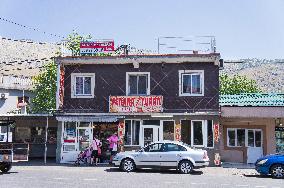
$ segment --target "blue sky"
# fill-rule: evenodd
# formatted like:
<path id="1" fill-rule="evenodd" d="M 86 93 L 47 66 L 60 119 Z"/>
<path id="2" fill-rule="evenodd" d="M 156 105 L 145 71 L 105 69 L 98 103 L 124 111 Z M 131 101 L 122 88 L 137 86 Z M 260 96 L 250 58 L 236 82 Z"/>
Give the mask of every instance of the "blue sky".
<path id="1" fill-rule="evenodd" d="M 103 1 L 91 0 L 13 0 L 1 0 L 0 7 L 0 17 L 5 18 L 24 25 L 39 28 L 42 32 L 37 32 L 20 27 L 0 20 L 0 36 L 21 39 L 25 38 L 40 41 L 48 41 L 55 42 L 61 39 L 43 33 L 43 31 L 60 35 L 65 37 L 74 30 L 82 34 L 90 34 L 98 39 L 105 38 L 110 38 L 115 40 L 116 44 L 121 44 L 126 43 L 139 48 L 157 50 L 157 37 L 162 36 L 181 36 L 204 35 L 212 35 L 216 36 L 217 44 L 217 51 L 221 53 L 222 57 L 226 59 L 235 59 L 252 57 L 273 59 L 276 58 L 284 58 L 284 0 L 174 0 L 107 0 Z"/>

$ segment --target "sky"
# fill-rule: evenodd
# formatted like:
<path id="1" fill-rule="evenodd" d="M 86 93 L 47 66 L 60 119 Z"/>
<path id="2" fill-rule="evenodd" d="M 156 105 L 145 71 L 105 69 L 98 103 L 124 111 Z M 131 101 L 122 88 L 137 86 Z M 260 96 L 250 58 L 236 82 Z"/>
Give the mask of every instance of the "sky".
<path id="1" fill-rule="evenodd" d="M 262 58 L 271 59 L 284 58 L 284 0 L 142 0 L 43 0 L 0 0 L 0 17 L 24 25 L 39 29 L 39 31 L 35 31 L 0 20 L 0 36 L 15 39 L 31 39 L 35 41 L 50 42 L 58 42 L 62 39 L 49 33 L 65 37 L 74 30 L 82 35 L 90 34 L 96 39 L 114 39 L 116 44 L 130 44 L 136 48 L 145 49 L 156 51 L 158 44 L 158 37 L 164 43 L 163 36 L 175 36 L 187 38 L 192 38 L 189 36 L 201 36 L 208 35 L 216 37 L 216 51 L 221 53 L 222 58 L 230 60 L 246 58 Z M 181 43 L 183 49 L 193 49 L 187 43 Z M 175 41 L 165 41 L 170 43 Z"/>

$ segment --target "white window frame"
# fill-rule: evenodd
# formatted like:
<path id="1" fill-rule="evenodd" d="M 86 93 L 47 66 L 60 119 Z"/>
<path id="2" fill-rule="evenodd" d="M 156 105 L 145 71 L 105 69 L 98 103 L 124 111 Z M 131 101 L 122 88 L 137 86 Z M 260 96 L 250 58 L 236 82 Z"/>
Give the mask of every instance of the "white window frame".
<path id="1" fill-rule="evenodd" d="M 71 98 L 94 98 L 95 81 L 95 73 L 71 73 Z M 76 77 L 91 77 L 91 94 L 76 94 Z"/>
<path id="2" fill-rule="evenodd" d="M 150 72 L 126 72 L 126 95 L 129 96 L 134 96 L 136 95 L 131 95 L 129 94 L 130 90 L 129 81 L 129 76 L 132 75 L 136 76 L 141 75 L 147 75 L 148 78 L 147 83 L 146 95 L 150 95 Z M 138 94 L 139 97 L 140 95 L 143 96 L 142 94 Z"/>
<path id="3" fill-rule="evenodd" d="M 126 145 L 125 143 L 125 146 L 140 146 L 141 144 L 140 145 L 141 141 L 141 137 L 140 139 L 141 135 L 142 131 L 141 133 L 142 129 L 142 123 L 141 125 L 142 121 L 139 119 L 125 119 L 124 122 L 124 126 L 126 121 L 131 121 L 131 132 L 130 130 L 131 134 L 131 135 L 130 139 L 131 143 L 130 145 Z M 136 121 L 140 122 L 139 133 L 139 139 L 138 137 L 139 144 L 137 145 L 133 145 L 132 142 L 132 121 Z M 125 126 L 124 132 L 124 136 L 125 136 L 126 128 Z"/>
<path id="4" fill-rule="evenodd" d="M 245 139 L 246 137 L 245 142 L 246 147 L 259 148 L 261 147 L 262 149 L 263 145 L 263 131 L 260 129 L 246 129 L 246 135 Z M 248 146 L 248 131 L 251 130 L 252 130 L 254 134 L 254 146 Z M 256 131 L 260 131 L 261 133 L 261 146 L 260 147 L 256 147 L 255 133 Z"/>
<path id="5" fill-rule="evenodd" d="M 247 140 L 246 142 L 247 138 L 247 132 L 245 128 L 227 128 L 227 146 L 230 147 L 234 147 L 239 148 L 237 147 L 241 148 L 239 147 L 245 147 L 243 146 L 237 146 L 237 130 L 245 130 L 245 146 L 247 145 Z M 235 145 L 233 146 L 229 145 L 229 133 L 228 135 L 229 130 L 232 131 L 234 131 L 235 137 Z"/>
<path id="6" fill-rule="evenodd" d="M 204 70 L 179 70 L 179 96 L 204 96 Z M 183 74 L 193 74 L 195 73 L 200 75 L 200 80 L 201 78 L 200 82 L 201 86 L 200 88 L 201 90 L 201 94 L 184 93 L 183 92 Z"/>
<path id="7" fill-rule="evenodd" d="M 262 129 L 254 129 L 238 128 L 227 128 L 227 147 L 237 147 L 235 148 L 242 147 L 251 147 L 253 146 L 248 146 L 248 131 L 251 130 L 254 132 L 254 148 L 255 146 L 255 131 L 260 131 L 261 133 L 261 146 L 259 147 L 263 147 L 263 133 Z M 241 130 L 239 129 L 245 130 L 245 146 L 237 146 L 237 130 Z M 235 146 L 233 146 L 229 145 L 229 136 L 228 134 L 229 130 L 233 130 L 235 133 Z"/>
<path id="8" fill-rule="evenodd" d="M 213 148 L 214 148 L 214 121 L 212 120 L 191 120 L 191 144 L 189 144 L 196 147 Z M 202 122 L 202 131 L 203 145 L 194 145 L 194 140 L 193 133 L 194 135 L 193 126 L 194 128 L 193 122 Z M 207 133 L 208 127 L 207 129 L 208 125 L 208 121 L 212 121 L 212 125 L 213 137 L 213 145 L 212 147 L 208 147 L 207 145 L 208 137 Z"/>

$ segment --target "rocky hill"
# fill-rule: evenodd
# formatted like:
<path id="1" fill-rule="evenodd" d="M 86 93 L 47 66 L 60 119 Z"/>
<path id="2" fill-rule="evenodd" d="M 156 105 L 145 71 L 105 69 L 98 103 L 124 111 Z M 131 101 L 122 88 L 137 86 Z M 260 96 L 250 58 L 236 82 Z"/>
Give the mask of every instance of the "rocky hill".
<path id="1" fill-rule="evenodd" d="M 226 73 L 229 75 L 233 75 L 237 74 L 247 76 L 248 78 L 256 80 L 257 83 L 262 90 L 263 92 L 276 93 L 284 93 L 284 59 L 266 60 L 268 59 L 258 59 L 255 58 L 251 59 L 241 59 L 240 61 L 244 63 L 224 63 L 224 69 L 220 71 L 221 75 L 222 73 Z"/>

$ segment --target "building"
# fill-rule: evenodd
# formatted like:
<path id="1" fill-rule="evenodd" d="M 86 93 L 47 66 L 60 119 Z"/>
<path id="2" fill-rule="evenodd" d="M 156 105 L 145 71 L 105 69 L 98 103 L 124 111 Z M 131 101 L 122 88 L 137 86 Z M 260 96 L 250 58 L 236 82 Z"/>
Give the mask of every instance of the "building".
<path id="1" fill-rule="evenodd" d="M 44 43 L 27 40 L 16 40 L 8 38 L 0 37 L 0 44 L 1 48 L 0 53 L 0 131 L 0 144 L 8 140 L 13 146 L 14 150 L 13 161 L 26 160 L 33 158 L 55 157 L 56 145 L 57 124 L 55 119 L 50 114 L 29 114 L 29 105 L 34 95 L 32 91 L 34 86 L 33 77 L 39 74 L 42 70 L 44 65 L 47 64 L 59 49 L 59 46 L 55 44 Z"/>
<path id="2" fill-rule="evenodd" d="M 284 152 L 284 94 L 241 94 L 239 95 L 220 95 L 220 102 L 221 109 L 220 130 L 221 136 L 220 148 L 221 160 L 225 162 L 250 163 L 254 163 L 256 159 L 264 155 L 271 154 L 278 152 Z"/>
<path id="3" fill-rule="evenodd" d="M 57 112 L 56 117 L 58 121 L 58 132 L 57 161 L 63 163 L 74 161 L 80 151 L 90 145 L 94 135 L 98 135 L 103 142 L 103 160 L 108 158 L 109 153 L 106 138 L 114 132 L 118 132 L 121 150 L 131 150 L 147 144 L 153 141 L 164 140 L 179 140 L 198 148 L 205 148 L 208 152 L 211 159 L 219 155 L 219 66 L 220 54 L 212 53 L 210 54 L 198 54 L 144 55 L 112 56 L 99 57 L 89 56 L 57 58 L 58 70 Z"/>

